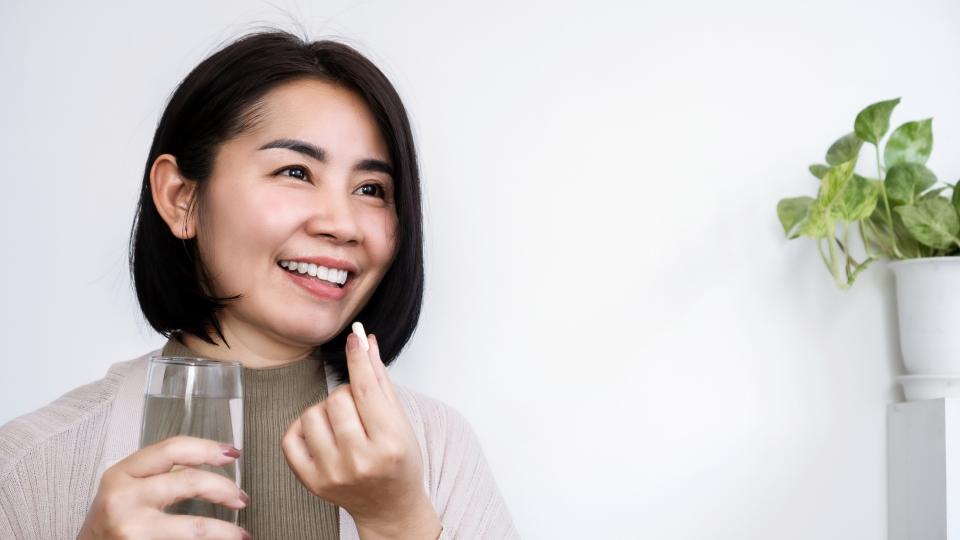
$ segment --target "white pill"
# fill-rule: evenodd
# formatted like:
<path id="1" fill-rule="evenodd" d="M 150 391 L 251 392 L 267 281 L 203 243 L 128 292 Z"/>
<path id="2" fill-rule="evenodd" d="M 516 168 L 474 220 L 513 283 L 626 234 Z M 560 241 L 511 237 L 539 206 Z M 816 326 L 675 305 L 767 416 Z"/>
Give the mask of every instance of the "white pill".
<path id="1" fill-rule="evenodd" d="M 364 351 L 369 351 L 369 344 L 364 327 L 359 321 L 352 323 L 352 329 L 353 333 L 357 335 Z"/>

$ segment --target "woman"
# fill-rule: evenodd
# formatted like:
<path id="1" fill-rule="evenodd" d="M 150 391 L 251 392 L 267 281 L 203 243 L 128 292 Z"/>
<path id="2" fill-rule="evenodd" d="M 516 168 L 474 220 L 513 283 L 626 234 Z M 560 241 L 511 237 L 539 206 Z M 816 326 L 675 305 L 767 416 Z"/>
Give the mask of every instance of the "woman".
<path id="1" fill-rule="evenodd" d="M 112 366 L 105 378 L 70 392 L 48 406 L 9 423 L 0 430 L 0 538 L 439 538 L 503 538 L 517 535 L 473 432 L 462 416 L 448 406 L 393 384 L 386 371 L 415 330 L 424 290 L 419 173 L 406 111 L 392 85 L 375 66 L 349 46 L 327 41 L 307 43 L 285 32 L 273 31 L 247 35 L 201 62 L 177 88 L 160 120 L 146 164 L 139 205 L 131 237 L 131 270 L 140 306 L 149 324 L 169 339 L 160 353 L 240 361 L 244 367 L 243 490 L 225 478 L 190 466 L 226 464 L 240 456 L 236 449 L 197 438 L 177 437 L 137 450 L 147 359 L 158 351 Z M 164 514 L 162 508 L 192 496 L 240 510 L 240 527 L 219 520 Z M 351 322 L 360 320 L 369 331 L 369 351 L 351 333 Z"/>

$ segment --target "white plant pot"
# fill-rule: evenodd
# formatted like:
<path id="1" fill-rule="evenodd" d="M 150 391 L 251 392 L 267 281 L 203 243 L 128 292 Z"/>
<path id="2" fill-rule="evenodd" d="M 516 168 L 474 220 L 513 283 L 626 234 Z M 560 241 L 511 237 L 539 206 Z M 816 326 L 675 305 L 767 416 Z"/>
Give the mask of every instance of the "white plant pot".
<path id="1" fill-rule="evenodd" d="M 960 257 L 938 257 L 899 261 L 889 264 L 895 275 L 901 352 L 908 375 L 934 375 L 939 376 L 960 375 L 960 298 L 955 291 L 960 283 Z"/>

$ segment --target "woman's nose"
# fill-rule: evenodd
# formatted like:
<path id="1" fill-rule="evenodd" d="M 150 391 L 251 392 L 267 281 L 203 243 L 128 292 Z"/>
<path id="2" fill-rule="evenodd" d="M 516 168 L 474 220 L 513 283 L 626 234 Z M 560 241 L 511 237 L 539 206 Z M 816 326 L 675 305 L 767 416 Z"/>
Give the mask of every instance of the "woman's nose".
<path id="1" fill-rule="evenodd" d="M 327 237 L 339 243 L 353 242 L 358 243 L 362 240 L 361 231 L 351 204 L 350 194 L 333 194 L 328 190 L 319 190 L 321 191 L 315 199 L 313 210 L 306 223 L 306 232 L 312 236 L 320 236 Z"/>

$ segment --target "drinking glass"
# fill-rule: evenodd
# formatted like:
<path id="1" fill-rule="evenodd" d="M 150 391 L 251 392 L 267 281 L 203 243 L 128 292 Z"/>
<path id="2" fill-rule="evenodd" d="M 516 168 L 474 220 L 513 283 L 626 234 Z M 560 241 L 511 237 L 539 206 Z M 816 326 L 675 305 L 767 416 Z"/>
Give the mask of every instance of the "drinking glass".
<path id="1" fill-rule="evenodd" d="M 152 356 L 149 361 L 144 413 L 141 431 L 140 448 L 176 435 L 185 435 L 218 441 L 242 450 L 243 430 L 242 379 L 242 365 L 238 362 L 217 361 L 192 357 Z M 198 498 L 191 498 L 168 506 L 164 511 L 174 514 L 184 514 L 217 518 L 237 524 L 238 511 Z M 241 473 L 240 458 L 220 467 L 201 464 L 198 468 L 223 475 L 240 485 Z"/>

